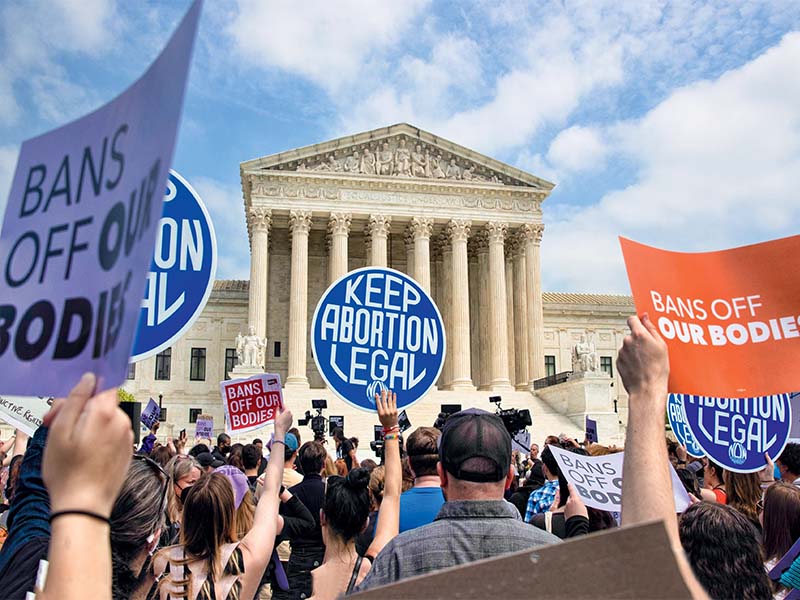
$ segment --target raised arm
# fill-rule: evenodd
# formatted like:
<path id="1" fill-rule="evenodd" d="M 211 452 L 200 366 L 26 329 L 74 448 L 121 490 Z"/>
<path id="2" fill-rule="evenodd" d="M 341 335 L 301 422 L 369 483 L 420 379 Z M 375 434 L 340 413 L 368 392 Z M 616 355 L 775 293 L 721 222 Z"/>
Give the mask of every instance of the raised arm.
<path id="1" fill-rule="evenodd" d="M 385 468 L 385 479 L 384 490 L 374 538 L 367 551 L 367 555 L 375 557 L 391 539 L 399 533 L 400 498 L 402 487 L 402 467 L 400 457 L 398 415 L 396 399 L 396 394 L 383 390 L 379 398 L 376 393 L 376 401 L 379 419 L 384 428 L 385 436 L 384 448 Z"/>
<path id="2" fill-rule="evenodd" d="M 670 465 L 664 438 L 664 416 L 666 411 L 669 371 L 669 361 L 667 347 L 648 315 L 644 314 L 641 320 L 634 315 L 627 320 L 632 334 L 626 336 L 618 355 L 617 366 L 624 385 L 629 395 L 628 424 L 623 467 L 622 510 L 622 525 L 627 526 L 658 520 L 664 521 L 681 572 L 694 598 L 707 598 L 706 593 L 693 575 L 680 544 L 670 473 Z"/>
<path id="3" fill-rule="evenodd" d="M 285 436 L 292 423 L 292 413 L 285 408 L 276 418 L 272 453 L 266 470 L 263 491 L 257 505 L 252 528 L 243 539 L 241 544 L 245 565 L 245 573 L 242 578 L 242 597 L 253 597 L 272 553 L 276 536 L 279 501 L 278 491 L 281 485 L 284 463 L 281 459 L 283 452 L 276 446 L 285 445 Z"/>
<path id="4" fill-rule="evenodd" d="M 43 462 L 43 478 L 50 494 L 52 529 L 49 551 L 49 570 L 44 592 L 36 598 L 67 600 L 89 598 L 100 600 L 111 599 L 112 574 L 109 520 L 114 502 L 127 474 L 133 435 L 128 417 L 117 407 L 117 396 L 115 388 L 92 397 L 96 379 L 92 374 L 86 374 L 71 392 L 67 400 L 58 400 L 44 420 L 50 427 Z M 91 565 L 91 577 L 86 576 L 86 565 Z"/>

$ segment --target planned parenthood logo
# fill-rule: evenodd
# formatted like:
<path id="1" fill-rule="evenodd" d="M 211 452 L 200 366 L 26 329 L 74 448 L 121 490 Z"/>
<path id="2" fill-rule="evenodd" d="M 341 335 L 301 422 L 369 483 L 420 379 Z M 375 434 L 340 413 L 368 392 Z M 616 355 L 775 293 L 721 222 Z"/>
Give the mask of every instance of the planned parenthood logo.
<path id="1" fill-rule="evenodd" d="M 398 408 L 405 408 L 422 398 L 436 382 L 444 362 L 446 343 L 441 315 L 431 298 L 415 281 L 399 271 L 377 267 L 367 267 L 350 272 L 332 284 L 323 295 L 314 313 L 311 332 L 313 353 L 319 371 L 330 388 L 342 399 L 355 407 L 370 411 L 376 410 L 374 396 L 385 388 L 397 392 Z"/>
<path id="2" fill-rule="evenodd" d="M 718 398 L 703 396 L 683 395 L 683 408 L 689 430 L 699 447 L 713 460 L 731 471 L 743 473 L 760 471 L 765 465 L 765 452 L 773 459 L 782 453 L 789 436 L 792 417 L 791 405 L 788 393 L 768 396 L 745 398 Z"/>

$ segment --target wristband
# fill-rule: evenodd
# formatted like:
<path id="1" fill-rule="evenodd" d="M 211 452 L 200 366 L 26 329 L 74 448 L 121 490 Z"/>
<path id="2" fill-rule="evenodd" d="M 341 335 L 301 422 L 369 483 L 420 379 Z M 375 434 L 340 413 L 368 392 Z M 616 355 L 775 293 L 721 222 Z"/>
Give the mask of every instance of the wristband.
<path id="1" fill-rule="evenodd" d="M 399 439 L 399 433 L 389 433 L 384 436 L 384 441 L 397 440 Z"/>
<path id="2" fill-rule="evenodd" d="M 100 514 L 84 510 L 77 509 L 73 510 L 64 510 L 55 512 L 50 515 L 49 520 L 52 523 L 56 518 L 67 515 L 75 515 L 84 516 L 101 521 L 106 524 L 111 525 L 111 519 Z"/>
<path id="3" fill-rule="evenodd" d="M 272 444 L 283 444 L 285 447 L 286 445 L 285 441 L 281 440 L 272 440 Z"/>
<path id="4" fill-rule="evenodd" d="M 383 433 L 386 434 L 392 433 L 399 432 L 399 427 L 400 426 L 396 425 L 388 428 L 384 427 L 383 429 Z"/>

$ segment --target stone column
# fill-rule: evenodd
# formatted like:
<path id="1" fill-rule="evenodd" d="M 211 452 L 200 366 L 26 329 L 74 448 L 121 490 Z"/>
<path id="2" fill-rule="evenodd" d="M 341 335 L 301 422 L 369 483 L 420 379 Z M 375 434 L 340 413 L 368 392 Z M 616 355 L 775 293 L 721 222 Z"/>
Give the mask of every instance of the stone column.
<path id="1" fill-rule="evenodd" d="M 331 213 L 329 220 L 328 227 L 331 241 L 330 254 L 330 269 L 329 284 L 345 275 L 348 271 L 348 239 L 351 221 L 351 214 L 347 213 Z"/>
<path id="2" fill-rule="evenodd" d="M 405 230 L 404 235 L 404 240 L 406 256 L 406 274 L 415 279 L 415 270 L 414 261 L 415 257 L 414 252 L 414 233 L 410 224 Z"/>
<path id="3" fill-rule="evenodd" d="M 441 236 L 442 252 L 442 266 L 441 275 L 442 285 L 440 289 L 441 301 L 439 305 L 443 317 L 448 347 L 452 344 L 453 332 L 452 314 L 454 299 L 452 294 L 453 288 L 453 252 L 448 232 L 444 231 Z M 446 354 L 439 387 L 449 389 L 453 379 L 453 353 L 448 349 Z"/>
<path id="4" fill-rule="evenodd" d="M 450 314 L 451 318 L 451 336 L 448 340 L 448 354 L 452 354 L 452 378 L 451 389 L 456 390 L 475 390 L 471 377 L 469 294 L 469 281 L 467 243 L 471 225 L 469 220 L 451 220 L 448 225 L 448 231 L 451 243 L 452 263 L 452 286 Z"/>
<path id="5" fill-rule="evenodd" d="M 371 266 L 375 266 L 384 267 L 388 266 L 387 241 L 391 223 L 391 217 L 382 215 L 371 215 L 367 227 L 371 241 Z"/>
<path id="6" fill-rule="evenodd" d="M 517 390 L 529 390 L 528 361 L 529 363 L 527 314 L 529 297 L 527 293 L 525 252 L 524 235 L 519 235 L 512 249 L 514 274 L 514 295 L 513 299 L 515 356 L 515 381 Z"/>
<path id="7" fill-rule="evenodd" d="M 540 266 L 540 246 L 544 229 L 544 224 L 525 224 L 521 229 L 525 240 L 526 286 L 528 301 L 528 315 L 529 383 L 531 387 L 534 380 L 544 377 L 545 373 L 544 362 L 543 335 L 543 313 Z"/>
<path id="8" fill-rule="evenodd" d="M 291 235 L 291 262 L 289 322 L 288 375 L 284 387 L 293 387 L 308 388 L 308 381 L 306 372 L 307 356 L 307 308 L 308 286 L 308 242 L 311 225 L 311 211 L 290 211 L 289 228 Z"/>
<path id="9" fill-rule="evenodd" d="M 508 363 L 508 375 L 511 385 L 514 386 L 516 373 L 515 366 L 515 323 L 513 305 L 514 286 L 515 282 L 512 257 L 513 253 L 513 247 L 516 241 L 510 233 L 506 240 L 505 249 L 506 314 L 507 328 L 506 342 Z"/>
<path id="10" fill-rule="evenodd" d="M 490 294 L 489 289 L 489 258 L 488 239 L 485 229 L 476 236 L 476 250 L 478 257 L 478 275 L 479 297 L 478 301 L 479 315 L 479 350 L 480 358 L 479 362 L 480 370 L 479 390 L 488 390 L 491 377 L 491 351 L 489 339 L 490 324 L 489 319 Z"/>
<path id="11" fill-rule="evenodd" d="M 431 288 L 430 265 L 430 238 L 433 227 L 433 219 L 424 217 L 413 217 L 410 226 L 412 228 L 414 237 L 414 278 L 420 285 L 424 289 L 430 293 Z"/>
<path id="12" fill-rule="evenodd" d="M 492 390 L 502 390 L 513 389 L 510 383 L 508 373 L 507 318 L 504 248 L 507 229 L 507 223 L 489 222 L 486 227 L 488 233 L 489 243 L 490 330 L 491 372 L 490 386 Z"/>
<path id="13" fill-rule="evenodd" d="M 249 296 L 249 317 L 248 326 L 253 326 L 257 335 L 262 338 L 266 338 L 268 291 L 268 253 L 269 233 L 272 216 L 272 210 L 260 207 L 250 207 L 247 218 L 251 236 L 251 258 Z"/>
<path id="14" fill-rule="evenodd" d="M 469 283 L 470 336 L 471 348 L 471 364 L 472 380 L 475 385 L 480 384 L 480 325 L 479 298 L 481 285 L 480 285 L 478 269 L 478 258 L 476 244 L 474 236 L 468 243 Z"/>

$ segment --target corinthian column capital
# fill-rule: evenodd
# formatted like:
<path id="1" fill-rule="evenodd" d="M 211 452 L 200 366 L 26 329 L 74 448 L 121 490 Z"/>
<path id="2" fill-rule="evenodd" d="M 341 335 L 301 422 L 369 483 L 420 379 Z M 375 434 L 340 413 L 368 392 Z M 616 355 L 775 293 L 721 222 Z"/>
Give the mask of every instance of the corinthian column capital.
<path id="1" fill-rule="evenodd" d="M 413 217 L 409 226 L 410 229 L 413 233 L 414 239 L 430 239 L 433 228 L 433 219 L 428 217 Z"/>
<path id="2" fill-rule="evenodd" d="M 538 223 L 534 223 L 530 224 L 521 225 L 519 236 L 527 242 L 533 242 L 536 246 L 541 243 L 544 230 L 544 224 Z"/>
<path id="3" fill-rule="evenodd" d="M 272 220 L 272 213 L 271 209 L 260 207 L 252 207 L 248 210 L 247 219 L 247 223 L 251 232 L 260 231 L 269 231 Z"/>
<path id="4" fill-rule="evenodd" d="M 328 230 L 331 235 L 348 235 L 350 231 L 351 219 L 351 213 L 331 213 L 328 224 Z"/>
<path id="5" fill-rule="evenodd" d="M 311 215 L 312 217 L 312 211 L 290 211 L 289 228 L 292 233 L 308 234 L 311 228 L 312 222 Z"/>
<path id="6" fill-rule="evenodd" d="M 370 215 L 369 221 L 367 225 L 366 230 L 370 236 L 383 237 L 388 236 L 391 224 L 391 216 L 379 215 Z"/>
<path id="7" fill-rule="evenodd" d="M 447 230 L 452 241 L 467 241 L 469 237 L 471 229 L 471 221 L 467 220 L 461 220 L 453 219 L 448 223 Z"/>
<path id="8" fill-rule="evenodd" d="M 490 222 L 486 224 L 486 228 L 489 244 L 503 244 L 506 238 L 508 225 L 507 223 L 499 222 Z"/>

